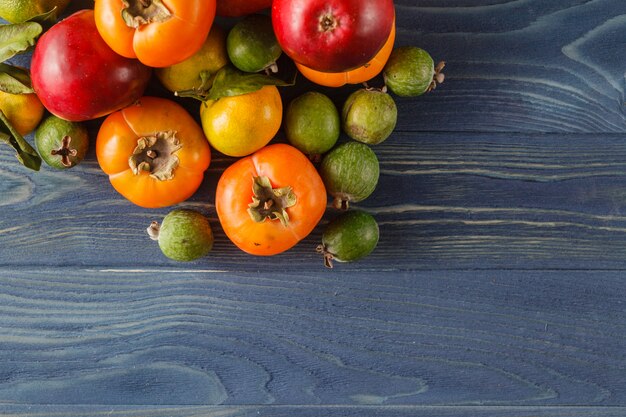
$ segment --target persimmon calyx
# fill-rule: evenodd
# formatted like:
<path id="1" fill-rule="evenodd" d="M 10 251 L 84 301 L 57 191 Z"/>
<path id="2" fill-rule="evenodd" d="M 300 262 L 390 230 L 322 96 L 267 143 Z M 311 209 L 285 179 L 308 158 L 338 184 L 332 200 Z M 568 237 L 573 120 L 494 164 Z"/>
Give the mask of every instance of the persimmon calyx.
<path id="1" fill-rule="evenodd" d="M 134 174 L 138 175 L 142 172 L 148 171 L 151 177 L 162 181 L 173 179 L 175 170 L 179 164 L 179 159 L 176 154 L 178 150 L 182 148 L 182 145 L 176 137 L 176 131 L 162 131 L 150 136 L 140 137 L 137 141 L 137 145 L 129 159 L 129 165 Z"/>
<path id="2" fill-rule="evenodd" d="M 267 219 L 274 220 L 279 220 L 286 227 L 289 222 L 289 216 L 286 209 L 295 205 L 297 201 L 296 196 L 291 186 L 287 186 L 279 188 L 273 188 L 268 177 L 262 176 L 257 176 L 253 178 L 253 202 L 248 205 L 248 212 L 252 220 L 256 222 L 262 222 Z"/>
<path id="3" fill-rule="evenodd" d="M 77 156 L 77 150 L 70 147 L 72 138 L 67 135 L 62 138 L 61 148 L 51 150 L 51 155 L 56 155 L 61 156 L 61 162 L 63 166 L 67 167 L 71 167 L 72 163 L 70 157 L 71 156 Z"/>
<path id="4" fill-rule="evenodd" d="M 132 28 L 136 29 L 143 25 L 158 22 L 163 22 L 171 18 L 172 14 L 168 8 L 162 3 L 162 0 L 122 0 L 124 8 L 122 10 L 122 17 L 127 25 Z"/>

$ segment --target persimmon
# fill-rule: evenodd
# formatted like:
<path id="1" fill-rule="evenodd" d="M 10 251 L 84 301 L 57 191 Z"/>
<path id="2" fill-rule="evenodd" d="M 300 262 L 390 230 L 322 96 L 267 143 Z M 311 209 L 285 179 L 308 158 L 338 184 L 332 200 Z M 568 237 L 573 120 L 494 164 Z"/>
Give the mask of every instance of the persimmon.
<path id="1" fill-rule="evenodd" d="M 109 47 L 119 54 L 127 58 L 136 58 L 144 64 L 151 67 L 167 67 L 181 62 L 196 53 L 202 46 L 210 30 L 215 16 L 216 6 L 215 0 L 95 0 L 94 12 L 98 31 Z"/>
<path id="2" fill-rule="evenodd" d="M 170 206 L 181 202 L 192 196 L 201 184 L 206 170 L 210 165 L 211 155 L 209 145 L 199 125 L 185 109 L 175 102 L 167 99 L 154 97 L 143 97 L 137 103 L 109 115 L 103 122 L 98 133 L 96 143 L 96 156 L 102 170 L 109 175 L 110 182 L 117 191 L 132 202 L 142 207 L 155 208 Z"/>
<path id="3" fill-rule="evenodd" d="M 253 255 L 269 256 L 284 252 L 295 245 L 312 231 L 321 219 L 326 208 L 327 196 L 323 182 L 315 167 L 306 156 L 294 147 L 286 144 L 273 144 L 265 147 L 251 155 L 238 160 L 224 171 L 218 182 L 215 201 L 218 217 L 224 231 L 231 241 L 242 250 Z"/>

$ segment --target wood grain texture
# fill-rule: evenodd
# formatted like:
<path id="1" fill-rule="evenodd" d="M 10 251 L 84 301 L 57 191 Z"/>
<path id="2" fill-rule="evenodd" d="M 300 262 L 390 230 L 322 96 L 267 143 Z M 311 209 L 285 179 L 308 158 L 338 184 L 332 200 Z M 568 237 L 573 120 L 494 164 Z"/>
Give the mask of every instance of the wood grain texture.
<path id="1" fill-rule="evenodd" d="M 0 271 L 0 341 L 0 403 L 38 404 L 179 405 L 307 404 L 332 405 L 623 405 L 626 401 L 626 386 L 622 383 L 626 368 L 626 305 L 622 302 L 626 286 L 622 273 L 569 272 L 566 279 L 561 272 L 514 271 L 397 273 L 384 280 L 379 272 L 325 276 L 315 273 L 286 274 L 264 272 L 241 274 L 175 269 L 174 270 L 72 269 Z"/>
<path id="2" fill-rule="evenodd" d="M 380 223 L 381 239 L 376 251 L 361 263 L 337 265 L 343 271 L 366 269 L 410 270 L 416 269 L 509 268 L 585 268 L 622 269 L 626 264 L 626 195 L 624 189 L 626 174 L 626 144 L 618 135 L 442 134 L 411 134 L 399 132 L 375 149 L 381 161 L 381 178 L 377 189 L 371 197 L 354 207 L 370 211 Z M 160 220 L 170 209 L 148 210 L 134 206 L 114 191 L 92 155 L 81 165 L 70 171 L 60 172 L 44 167 L 41 172 L 30 174 L 13 162 L 11 151 L 0 149 L 0 176 L 4 194 L 0 224 L 0 257 L 5 265 L 57 266 L 106 265 L 149 267 L 176 265 L 164 257 L 144 231 L 152 219 Z M 215 188 L 220 172 L 234 160 L 217 155 L 207 174 L 205 183 L 192 199 L 181 205 L 201 210 L 211 218 L 216 240 L 212 255 L 191 264 L 199 268 L 252 271 L 278 263 L 286 270 L 306 269 L 323 273 L 322 261 L 315 251 L 326 221 L 339 214 L 331 208 L 313 234 L 287 253 L 274 258 L 258 258 L 242 253 L 226 238 L 217 220 L 214 208 Z"/>
<path id="3" fill-rule="evenodd" d="M 184 265 L 167 260 L 144 232 L 150 221 L 162 218 L 170 209 L 148 210 L 134 206 L 115 192 L 99 168 L 92 148 L 83 164 L 64 173 L 45 166 L 36 174 L 21 167 L 8 147 L 0 146 L 0 416 L 260 416 L 589 417 L 622 417 L 626 415 L 626 103 L 626 2 L 619 0 L 396 0 L 398 45 L 418 45 L 447 62 L 445 83 L 432 93 L 415 99 L 395 98 L 400 112 L 394 136 L 374 148 L 381 162 L 381 179 L 375 194 L 356 206 L 373 214 L 381 226 L 381 239 L 374 253 L 363 261 L 326 270 L 316 250 L 324 225 L 338 213 L 330 209 L 312 234 L 288 253 L 267 259 L 244 255 L 227 240 L 216 219 L 213 195 L 220 172 L 234 160 L 216 153 L 200 191 L 180 207 L 195 208 L 210 217 L 217 240 L 210 256 Z M 328 94 L 338 106 L 357 86 L 325 90 L 299 77 L 296 87 L 280 89 L 285 103 L 305 91 L 314 89 Z M 74 0 L 67 13 L 92 5 L 89 0 Z M 167 94 L 154 79 L 147 93 Z M 197 103 L 184 99 L 183 104 L 197 118 Z M 101 121 L 87 123 L 93 139 Z M 28 65 L 28 54 L 13 62 Z M 282 131 L 274 141 L 285 141 Z"/>
<path id="4" fill-rule="evenodd" d="M 626 35 L 626 3 L 621 0 L 476 0 L 426 1 L 396 0 L 396 6 L 399 29 L 397 44 L 422 45 L 437 60 L 446 60 L 448 79 L 441 88 L 422 100 L 399 100 L 400 129 L 446 131 L 624 132 L 626 127 L 624 63 L 626 59 L 626 50 L 623 46 Z"/>
<path id="5" fill-rule="evenodd" d="M 327 417 L 332 416 L 355 417 L 369 416 L 376 417 L 464 417 L 468 416 L 477 417 L 624 417 L 626 409 L 618 407 L 486 407 L 474 406 L 468 407 L 440 406 L 277 406 L 195 406 L 145 407 L 93 406 L 89 407 L 73 406 L 9 406 L 8 411 L 0 414 L 5 417 L 98 417 L 102 416 L 127 417 L 288 417 L 296 416 L 307 417 Z"/>

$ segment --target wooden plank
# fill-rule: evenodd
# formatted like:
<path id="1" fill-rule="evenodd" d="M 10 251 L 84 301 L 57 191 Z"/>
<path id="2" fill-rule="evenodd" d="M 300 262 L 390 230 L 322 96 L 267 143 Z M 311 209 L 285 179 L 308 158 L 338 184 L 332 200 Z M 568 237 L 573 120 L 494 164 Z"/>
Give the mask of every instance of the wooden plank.
<path id="1" fill-rule="evenodd" d="M 626 387 L 623 383 L 626 361 L 625 281 L 622 272 L 564 271 L 472 271 L 335 274 L 326 276 L 304 271 L 295 275 L 268 271 L 240 274 L 158 268 L 149 270 L 55 268 L 48 270 L 0 270 L 0 404 L 45 405 L 259 405 L 345 405 L 622 406 L 626 405 Z"/>
<path id="2" fill-rule="evenodd" d="M 435 59 L 445 59 L 448 63 L 446 71 L 448 79 L 440 89 L 421 100 L 399 100 L 400 128 L 410 130 L 461 131 L 624 132 L 625 126 L 623 64 L 626 60 L 626 51 L 621 46 L 626 35 L 626 3 L 620 0 L 585 1 L 581 0 L 547 1 L 543 0 L 497 1 L 428 0 L 424 1 L 398 0 L 396 6 L 399 27 L 397 44 L 420 45 L 431 53 Z"/>
<path id="3" fill-rule="evenodd" d="M 464 407 L 392 406 L 381 407 L 377 406 L 220 406 L 200 407 L 186 406 L 157 408 L 153 407 L 117 407 L 27 406 L 11 407 L 8 412 L 0 414 L 6 417 L 36 417 L 40 416 L 53 417 L 96 417 L 100 416 L 129 417 L 288 417 L 296 416 L 307 417 L 326 417 L 331 416 L 354 417 L 412 417 L 416 416 L 427 417 L 602 417 L 624 417 L 626 409 L 615 407 L 484 407 L 478 406 Z"/>
<path id="4" fill-rule="evenodd" d="M 624 181 L 626 177 L 626 147 L 620 135 L 435 134 L 398 134 L 374 149 L 380 158 L 382 173 L 378 188 L 370 198 L 353 207 L 371 211 L 380 222 L 381 240 L 375 252 L 367 259 L 351 265 L 340 265 L 341 270 L 378 269 L 546 268 L 588 268 L 623 269 L 626 264 L 626 229 Z M 15 163 L 11 150 L 0 148 L 0 189 L 2 213 L 0 220 L 0 264 L 7 266 L 57 266 L 106 265 L 149 267 L 176 265 L 162 256 L 156 244 L 148 239 L 145 230 L 151 220 L 162 218 L 170 209 L 150 210 L 134 206 L 114 191 L 91 153 L 83 164 L 69 171 L 59 172 L 44 166 L 40 173 L 32 173 Z M 210 217 L 216 237 L 213 253 L 208 257 L 190 264 L 189 268 L 255 271 L 278 264 L 287 270 L 305 269 L 323 272 L 322 261 L 315 251 L 325 223 L 339 213 L 330 207 L 323 221 L 310 237 L 285 254 L 272 258 L 259 258 L 242 253 L 230 243 L 219 226 L 214 209 L 214 191 L 220 172 L 234 160 L 216 155 L 203 185 L 193 198 L 179 206 L 199 209 Z"/>

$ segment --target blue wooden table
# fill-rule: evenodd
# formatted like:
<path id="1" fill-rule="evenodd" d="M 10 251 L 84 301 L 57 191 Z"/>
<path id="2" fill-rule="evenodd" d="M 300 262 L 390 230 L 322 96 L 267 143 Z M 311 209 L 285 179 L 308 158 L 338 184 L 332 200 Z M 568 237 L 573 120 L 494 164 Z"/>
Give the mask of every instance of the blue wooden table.
<path id="1" fill-rule="evenodd" d="M 198 209 L 210 218 L 217 241 L 209 257 L 184 265 L 167 260 L 144 232 L 151 220 L 160 220 L 170 209 L 148 210 L 132 205 L 113 190 L 91 151 L 82 165 L 64 173 L 45 166 L 37 174 L 20 166 L 7 146 L 0 147 L 0 415 L 49 416 L 315 416 L 532 417 L 536 416 L 615 417 L 626 415 L 626 0 L 396 0 L 398 32 L 396 45 L 420 45 L 438 60 L 446 59 L 446 82 L 431 94 L 415 99 L 396 99 L 400 115 L 395 133 L 375 150 L 381 161 L 381 182 L 372 197 L 356 206 L 376 216 L 382 233 L 377 249 L 365 260 L 327 270 L 315 250 L 325 223 L 337 214 L 330 209 L 318 228 L 290 252 L 267 259 L 243 254 L 225 237 L 215 214 L 214 192 L 219 173 L 234 160 L 215 153 L 202 188 L 181 207 Z M 325 92 L 339 105 L 356 86 L 335 90 L 318 87 L 300 78 L 295 87 L 281 89 L 285 103 L 307 89 Z M 75 0 L 68 13 L 90 3 Z M 88 123 L 94 138 L 100 120 Z M 185 102 L 194 113 L 197 104 Z M 156 84 L 150 92 L 163 93 Z"/>

